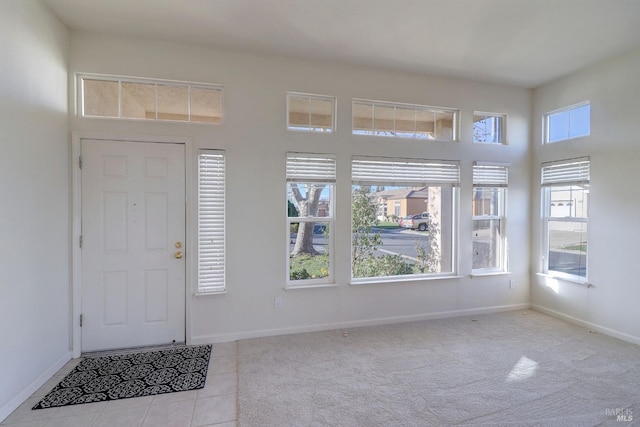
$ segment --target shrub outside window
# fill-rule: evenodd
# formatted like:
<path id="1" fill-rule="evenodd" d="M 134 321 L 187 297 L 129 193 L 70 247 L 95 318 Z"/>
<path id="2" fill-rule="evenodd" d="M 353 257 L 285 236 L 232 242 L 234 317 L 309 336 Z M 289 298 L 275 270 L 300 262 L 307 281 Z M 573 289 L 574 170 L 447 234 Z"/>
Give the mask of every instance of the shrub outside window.
<path id="1" fill-rule="evenodd" d="M 506 189 L 508 182 L 508 170 L 507 166 L 476 162 L 473 167 L 473 235 L 472 239 L 473 243 L 472 269 L 473 273 L 486 273 L 506 271 L 507 261 L 505 223 Z"/>
<path id="2" fill-rule="evenodd" d="M 588 242 L 587 238 L 590 170 L 590 163 L 588 158 L 583 158 L 553 163 L 543 164 L 542 170 L 544 239 L 545 249 L 543 268 L 543 272 L 576 281 L 586 283 L 587 277 L 587 264 Z"/>
<path id="3" fill-rule="evenodd" d="M 457 162 L 408 159 L 373 158 L 364 156 L 353 158 L 352 166 L 352 283 L 404 280 L 425 277 L 452 276 L 456 265 L 454 248 L 455 224 L 457 201 L 457 188 L 459 184 L 459 166 Z M 380 216 L 380 212 L 394 213 L 387 216 Z"/>
<path id="4" fill-rule="evenodd" d="M 287 192 L 287 287 L 322 285 L 334 282 L 333 260 L 334 198 L 336 171 L 335 157 L 323 154 L 319 155 L 304 153 L 288 153 L 286 162 Z"/>
<path id="5" fill-rule="evenodd" d="M 545 128 L 545 143 L 551 143 L 574 138 L 586 136 L 590 135 L 590 105 L 588 102 L 571 106 L 545 114 L 544 118 Z"/>

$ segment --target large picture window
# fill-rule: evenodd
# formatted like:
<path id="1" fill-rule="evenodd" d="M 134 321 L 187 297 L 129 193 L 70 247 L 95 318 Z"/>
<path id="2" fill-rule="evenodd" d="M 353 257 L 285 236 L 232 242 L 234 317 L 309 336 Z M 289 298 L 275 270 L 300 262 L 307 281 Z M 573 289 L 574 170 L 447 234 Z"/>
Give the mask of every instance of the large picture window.
<path id="1" fill-rule="evenodd" d="M 506 195 L 508 180 L 508 168 L 503 165 L 497 165 L 488 163 L 476 162 L 473 167 L 473 199 L 472 203 L 473 217 L 473 234 L 472 238 L 473 244 L 472 271 L 477 274 L 506 271 L 507 259 L 506 246 L 505 217 Z"/>
<path id="2" fill-rule="evenodd" d="M 587 235 L 590 173 L 590 162 L 588 157 L 558 162 L 542 164 L 543 206 L 544 236 L 545 250 L 543 268 L 545 273 L 567 278 L 586 283 L 587 277 L 587 262 L 588 244 Z"/>
<path id="3" fill-rule="evenodd" d="M 454 242 L 457 201 L 457 189 L 459 185 L 459 166 L 456 162 L 409 159 L 399 159 L 356 157 L 352 162 L 352 283 L 385 280 L 400 280 L 415 277 L 454 275 L 456 266 Z"/>
<path id="4" fill-rule="evenodd" d="M 287 198 L 287 272 L 287 286 L 291 287 L 329 284 L 334 282 L 333 260 L 334 198 L 336 174 L 336 162 L 334 157 L 326 154 L 288 153 L 286 162 Z"/>

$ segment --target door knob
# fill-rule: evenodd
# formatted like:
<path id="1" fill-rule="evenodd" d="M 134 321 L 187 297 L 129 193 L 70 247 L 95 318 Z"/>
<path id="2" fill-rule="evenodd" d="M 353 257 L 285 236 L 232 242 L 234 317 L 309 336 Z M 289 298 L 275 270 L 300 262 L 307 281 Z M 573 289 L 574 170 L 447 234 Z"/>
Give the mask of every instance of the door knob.
<path id="1" fill-rule="evenodd" d="M 179 259 L 183 258 L 183 252 L 179 251 L 175 253 L 175 258 Z"/>

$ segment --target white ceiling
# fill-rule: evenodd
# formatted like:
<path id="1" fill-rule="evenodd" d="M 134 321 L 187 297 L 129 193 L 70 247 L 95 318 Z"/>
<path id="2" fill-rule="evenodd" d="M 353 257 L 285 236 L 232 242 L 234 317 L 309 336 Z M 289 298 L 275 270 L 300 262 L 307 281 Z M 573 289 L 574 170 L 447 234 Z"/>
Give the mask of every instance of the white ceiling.
<path id="1" fill-rule="evenodd" d="M 535 87 L 594 63 L 640 46 L 640 0 L 43 0 L 69 28 L 189 43 L 215 47 L 445 75 L 529 87 Z"/>

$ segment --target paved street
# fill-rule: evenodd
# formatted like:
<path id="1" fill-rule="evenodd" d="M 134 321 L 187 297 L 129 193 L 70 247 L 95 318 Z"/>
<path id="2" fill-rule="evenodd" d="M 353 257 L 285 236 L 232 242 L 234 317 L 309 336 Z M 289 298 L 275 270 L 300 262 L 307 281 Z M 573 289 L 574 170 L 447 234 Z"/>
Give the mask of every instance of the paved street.
<path id="1" fill-rule="evenodd" d="M 380 232 L 383 244 L 378 249 L 376 253 L 380 255 L 387 254 L 400 254 L 413 260 L 416 256 L 414 245 L 417 240 L 422 241 L 425 246 L 427 245 L 426 233 L 413 230 L 402 229 L 398 228 L 389 230 L 381 229 Z M 314 236 L 314 246 L 318 252 L 324 253 L 327 249 L 327 239 L 325 235 L 317 232 Z M 296 237 L 296 234 L 291 234 L 290 243 L 290 249 L 293 249 Z"/>

